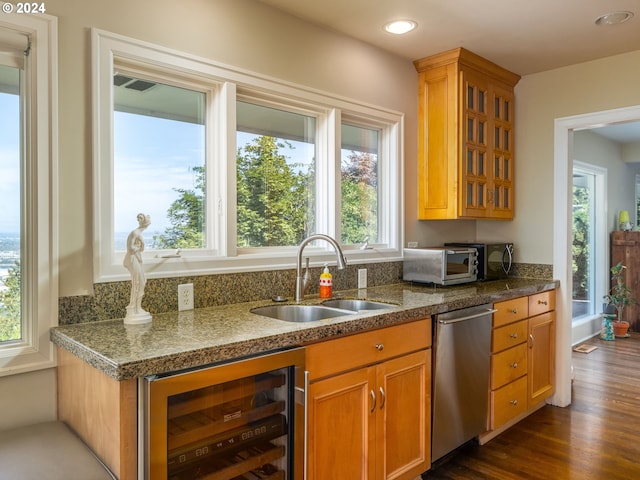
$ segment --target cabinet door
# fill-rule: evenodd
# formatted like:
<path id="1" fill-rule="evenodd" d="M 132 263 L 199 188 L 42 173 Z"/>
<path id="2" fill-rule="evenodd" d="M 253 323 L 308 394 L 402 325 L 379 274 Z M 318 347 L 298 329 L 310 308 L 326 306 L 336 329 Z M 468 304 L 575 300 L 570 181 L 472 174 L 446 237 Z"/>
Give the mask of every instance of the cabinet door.
<path id="1" fill-rule="evenodd" d="M 640 297 L 640 232 L 631 231 L 627 232 L 623 231 L 614 231 L 611 235 L 611 267 L 621 261 L 625 267 L 623 277 L 624 281 L 636 297 Z M 629 322 L 631 329 L 635 331 L 640 330 L 640 324 L 638 320 L 640 313 L 640 305 L 636 302 L 623 308 L 623 320 Z"/>
<path id="2" fill-rule="evenodd" d="M 461 210 L 458 215 L 468 217 L 486 217 L 490 190 L 490 143 L 490 133 L 491 124 L 489 114 L 489 85 L 485 77 L 469 69 L 464 69 L 461 83 L 462 93 L 461 111 L 462 127 L 462 150 L 460 187 L 461 203 Z"/>
<path id="3" fill-rule="evenodd" d="M 308 454 L 307 480 L 325 480 L 329 479 L 342 480 L 367 480 L 374 479 L 375 463 L 374 451 L 375 441 L 375 413 L 379 406 L 375 385 L 376 375 L 376 367 L 369 367 L 336 376 L 311 384 L 309 389 Z"/>
<path id="4" fill-rule="evenodd" d="M 456 65 L 448 64 L 426 70 L 419 75 L 418 105 L 418 186 L 418 219 L 440 219 L 457 218 L 458 212 L 457 190 L 458 178 L 460 147 L 458 128 L 458 79 Z"/>
<path id="5" fill-rule="evenodd" d="M 513 219 L 514 213 L 514 125 L 513 121 L 514 115 L 514 98 L 513 89 L 501 87 L 497 84 L 492 84 L 490 92 L 490 108 L 491 127 L 493 131 L 489 133 L 491 137 L 490 163 L 489 180 L 489 217 L 499 219 Z"/>
<path id="6" fill-rule="evenodd" d="M 554 390 L 555 368 L 555 310 L 547 313 L 529 318 L 529 352 L 528 356 L 529 406 L 533 406 L 552 394 Z"/>
<path id="7" fill-rule="evenodd" d="M 388 361 L 378 366 L 377 377 L 378 410 L 377 415 L 377 472 L 376 478 L 389 479 L 413 479 L 430 467 L 430 404 L 431 350 L 425 350 Z"/>

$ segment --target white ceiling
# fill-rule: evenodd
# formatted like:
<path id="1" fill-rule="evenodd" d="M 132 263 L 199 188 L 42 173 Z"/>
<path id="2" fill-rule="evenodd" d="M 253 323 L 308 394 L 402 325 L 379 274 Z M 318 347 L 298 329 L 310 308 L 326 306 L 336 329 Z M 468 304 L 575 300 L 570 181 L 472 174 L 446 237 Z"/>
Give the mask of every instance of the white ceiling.
<path id="1" fill-rule="evenodd" d="M 314 23 L 345 34 L 412 60 L 417 59 L 458 47 L 464 47 L 520 75 L 530 74 L 640 49 L 640 0 L 258 0 L 267 4 Z M 626 9 L 635 13 L 633 18 L 622 24 L 614 26 L 596 26 L 594 20 L 602 14 Z M 383 25 L 393 19 L 409 19 L 417 22 L 418 28 L 403 36 L 392 35 L 384 30 Z"/>
<path id="2" fill-rule="evenodd" d="M 603 136 L 613 141 L 623 144 L 640 142 L 640 122 L 628 122 L 626 123 L 614 124 L 601 127 L 595 127 L 591 129 L 592 132 Z"/>
<path id="3" fill-rule="evenodd" d="M 258 0 L 264 3 L 326 28 L 340 32 L 408 59 L 413 60 L 462 46 L 520 75 L 526 75 L 640 49 L 640 0 Z M 640 123 L 602 127 L 596 132 L 621 143 L 640 141 Z M 384 30 L 384 24 L 394 19 L 409 19 L 418 23 L 417 29 L 403 36 L 392 35 Z M 594 21 L 601 15 L 616 11 L 632 11 L 636 16 L 621 24 L 612 26 L 597 26 Z"/>

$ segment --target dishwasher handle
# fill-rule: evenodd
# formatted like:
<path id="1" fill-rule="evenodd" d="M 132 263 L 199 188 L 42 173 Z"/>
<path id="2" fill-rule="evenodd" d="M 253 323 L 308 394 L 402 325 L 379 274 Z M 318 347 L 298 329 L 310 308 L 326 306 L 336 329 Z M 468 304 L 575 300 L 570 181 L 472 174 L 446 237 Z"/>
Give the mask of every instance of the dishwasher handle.
<path id="1" fill-rule="evenodd" d="M 497 312 L 497 309 L 490 308 L 485 311 L 480 312 L 465 316 L 447 319 L 437 319 L 438 323 L 445 325 L 450 324 L 466 321 L 487 315 Z"/>

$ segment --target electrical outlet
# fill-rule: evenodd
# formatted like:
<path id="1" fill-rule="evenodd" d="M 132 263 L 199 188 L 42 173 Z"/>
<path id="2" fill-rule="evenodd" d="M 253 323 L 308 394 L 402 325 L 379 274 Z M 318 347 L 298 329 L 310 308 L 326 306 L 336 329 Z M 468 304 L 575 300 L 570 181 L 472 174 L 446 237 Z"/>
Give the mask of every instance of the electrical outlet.
<path id="1" fill-rule="evenodd" d="M 363 289 L 367 288 L 367 269 L 365 268 L 363 269 L 358 269 L 358 289 Z"/>
<path id="2" fill-rule="evenodd" d="M 185 284 L 178 285 L 178 311 L 190 310 L 194 309 L 194 304 L 193 283 Z"/>
<path id="3" fill-rule="evenodd" d="M 408 242 L 407 247 L 410 248 L 417 248 L 418 246 L 418 242 L 414 241 L 410 241 L 412 242 Z"/>

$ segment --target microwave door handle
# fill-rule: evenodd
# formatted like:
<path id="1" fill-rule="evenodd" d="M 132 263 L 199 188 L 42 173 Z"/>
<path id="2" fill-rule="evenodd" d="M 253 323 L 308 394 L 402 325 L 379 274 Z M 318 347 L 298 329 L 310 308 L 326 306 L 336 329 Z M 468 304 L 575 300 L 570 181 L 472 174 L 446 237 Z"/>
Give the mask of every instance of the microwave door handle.
<path id="1" fill-rule="evenodd" d="M 511 245 L 507 244 L 503 252 L 502 259 L 502 267 L 505 274 L 506 276 L 510 272 L 512 264 L 513 258 L 513 250 Z M 505 257 L 508 257 L 508 266 L 505 266 Z"/>

